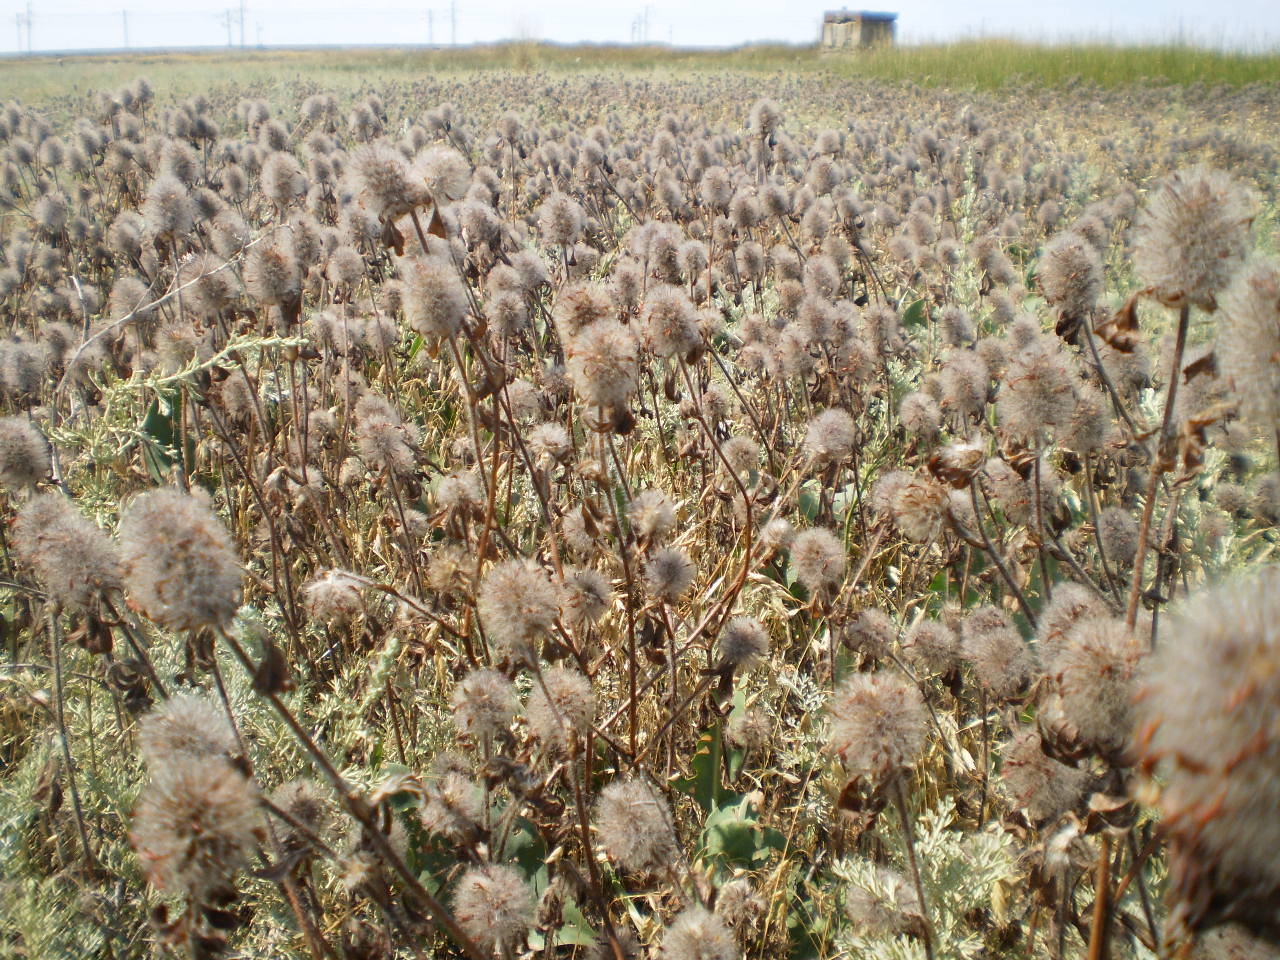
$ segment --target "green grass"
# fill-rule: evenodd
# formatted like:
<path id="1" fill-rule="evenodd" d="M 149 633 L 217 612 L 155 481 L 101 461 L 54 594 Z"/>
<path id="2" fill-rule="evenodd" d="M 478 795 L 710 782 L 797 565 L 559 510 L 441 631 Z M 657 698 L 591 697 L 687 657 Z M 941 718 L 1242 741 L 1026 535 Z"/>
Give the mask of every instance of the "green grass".
<path id="1" fill-rule="evenodd" d="M 1048 46 L 997 38 L 985 38 L 946 44 L 893 48 L 868 53 L 824 54 L 811 47 L 766 44 L 723 50 L 699 51 L 650 46 L 560 45 L 520 42 L 453 49 L 375 48 L 175 52 L 31 57 L 0 60 L 0 91 L 27 101 L 119 86 L 142 74 L 174 94 L 188 94 L 233 80 L 249 84 L 299 76 L 336 89 L 430 74 L 502 69 L 546 72 L 607 71 L 678 73 L 725 71 L 811 73 L 988 89 L 1027 83 L 1054 86 L 1081 81 L 1107 87 L 1131 84 L 1225 84 L 1276 83 L 1280 75 L 1280 50 L 1264 53 L 1233 53 L 1174 43 L 1150 46 L 1123 46 L 1097 42 Z"/>

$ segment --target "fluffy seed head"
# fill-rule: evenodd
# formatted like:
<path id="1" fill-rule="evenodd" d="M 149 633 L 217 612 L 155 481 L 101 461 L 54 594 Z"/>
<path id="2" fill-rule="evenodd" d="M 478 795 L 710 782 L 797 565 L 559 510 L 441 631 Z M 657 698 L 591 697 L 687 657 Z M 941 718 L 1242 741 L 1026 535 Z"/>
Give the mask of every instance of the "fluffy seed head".
<path id="1" fill-rule="evenodd" d="M 1004 613 L 991 605 L 974 609 L 962 623 L 962 648 L 965 659 L 969 661 L 979 682 L 989 695 L 1001 701 L 1018 697 L 1030 682 L 1035 672 L 1035 663 L 1029 648 Z"/>
<path id="2" fill-rule="evenodd" d="M 949 500 L 946 487 L 930 477 L 921 475 L 913 475 L 900 486 L 894 495 L 891 506 L 892 516 L 898 528 L 907 538 L 916 542 L 927 543 L 938 539 L 947 521 Z"/>
<path id="3" fill-rule="evenodd" d="M 541 684 L 535 683 L 526 708 L 526 718 L 533 734 L 553 751 L 562 752 L 568 749 L 572 735 L 583 736 L 589 731 L 595 712 L 595 699 L 590 680 L 579 671 L 564 667 L 553 667 L 543 671 L 542 679 L 546 689 Z"/>
<path id="4" fill-rule="evenodd" d="M 0 418 L 0 481 L 10 492 L 25 491 L 50 475 L 51 457 L 48 443 L 40 432 L 24 417 L 11 416 Z"/>
<path id="5" fill-rule="evenodd" d="M 1066 636 L 1061 648 L 1047 667 L 1056 687 L 1063 716 L 1080 743 L 1095 749 L 1114 753 L 1128 742 L 1132 723 L 1131 702 L 1136 674 L 1146 649 L 1146 643 L 1141 641 L 1115 617 L 1089 619 L 1077 624 Z"/>
<path id="6" fill-rule="evenodd" d="M 258 244 L 248 252 L 244 273 L 245 286 L 251 296 L 264 305 L 276 305 L 294 300 L 300 295 L 302 271 L 292 245 L 287 236 L 280 236 L 270 241 Z"/>
<path id="7" fill-rule="evenodd" d="M 1031 443 L 1047 429 L 1064 428 L 1070 424 L 1076 405 L 1077 383 L 1069 358 L 1063 351 L 1059 339 L 1041 336 L 1035 339 L 1012 358 L 1005 372 L 997 403 L 997 408 L 1001 429 L 1011 437 L 1021 442 Z"/>
<path id="8" fill-rule="evenodd" d="M 651 488 L 640 492 L 629 502 L 627 513 L 634 533 L 638 537 L 657 542 L 664 540 L 676 526 L 676 507 L 662 490 Z"/>
<path id="9" fill-rule="evenodd" d="M 845 410 L 834 408 L 822 411 L 809 421 L 803 444 L 804 451 L 810 460 L 818 466 L 842 462 L 851 456 L 857 437 L 857 432 L 852 416 Z"/>
<path id="10" fill-rule="evenodd" d="M 384 141 L 376 141 L 359 148 L 351 158 L 351 169 L 364 206 L 375 216 L 391 221 L 405 215 L 415 208 L 424 204 L 427 199 L 424 181 L 410 176 L 407 161 L 399 151 Z"/>
<path id="11" fill-rule="evenodd" d="M 576 393 L 587 405 L 608 408 L 624 407 L 636 390 L 638 383 L 637 346 L 634 335 L 628 328 L 616 323 L 603 321 L 588 326 L 570 339 L 566 345 L 566 361 L 567 371 Z"/>
<path id="12" fill-rule="evenodd" d="M 796 579 L 812 592 L 832 588 L 839 584 L 846 572 L 847 560 L 843 545 L 833 532 L 824 528 L 812 528 L 797 533 L 790 545 L 790 564 Z"/>
<path id="13" fill-rule="evenodd" d="M 662 357 L 670 357 L 687 354 L 701 346 L 702 339 L 693 305 L 683 291 L 666 284 L 657 284 L 650 288 L 645 298 L 643 310 L 643 333 L 645 344 L 655 355 Z"/>
<path id="14" fill-rule="evenodd" d="M 731 931 L 724 921 L 701 906 L 696 905 L 687 908 L 675 917 L 662 934 L 661 960 L 738 960 L 740 954 Z"/>
<path id="15" fill-rule="evenodd" d="M 901 775 L 918 760 L 925 744 L 926 714 L 923 699 L 913 683 L 893 673 L 880 672 L 855 674 L 841 684 L 832 697 L 828 750 L 841 761 L 849 780 L 863 780 L 870 786 L 884 785 Z"/>
<path id="16" fill-rule="evenodd" d="M 223 709 L 208 697 L 190 693 L 176 693 L 145 715 L 139 726 L 139 747 L 141 755 L 151 769 L 158 769 L 177 759 L 185 758 L 193 761 L 226 760 L 239 752 L 236 737 Z"/>
<path id="17" fill-rule="evenodd" d="M 1138 277 L 1153 289 L 1155 297 L 1170 308 L 1189 304 L 1210 312 L 1217 308 L 1217 299 L 1243 261 L 1251 244 L 1250 229 L 1256 214 L 1256 200 L 1252 193 L 1226 174 L 1200 165 L 1171 174 L 1151 198 L 1137 222 L 1133 261 Z"/>
<path id="18" fill-rule="evenodd" d="M 438 206 L 458 200 L 465 196 L 471 181 L 471 169 L 465 158 L 455 149 L 441 145 L 429 146 L 418 155 L 413 165 L 410 176 L 423 182 L 429 195 Z"/>
<path id="19" fill-rule="evenodd" d="M 1222 373 L 1233 385 L 1243 415 L 1256 432 L 1270 438 L 1280 432 L 1280 260 L 1255 254 L 1237 274 L 1220 299 L 1219 322 L 1216 354 Z"/>
<path id="20" fill-rule="evenodd" d="M 256 793 L 251 782 L 225 761 L 176 756 L 153 768 L 151 782 L 144 788 L 134 812 L 131 840 L 148 881 L 162 893 L 189 895 L 197 901 L 221 899 L 233 890 L 234 876 L 244 866 L 254 846 L 261 818 Z"/>
<path id="21" fill-rule="evenodd" d="M 69 498 L 56 491 L 33 497 L 19 511 L 13 525 L 12 539 L 15 555 L 31 566 L 51 597 L 59 603 L 74 607 L 88 607 L 106 593 L 121 588 L 120 565 L 115 546 L 97 526 L 79 513 Z"/>
<path id="22" fill-rule="evenodd" d="M 362 588 L 361 583 L 344 571 L 331 568 L 306 583 L 303 588 L 303 607 L 314 622 L 343 624 L 351 622 L 363 610 Z"/>
<path id="23" fill-rule="evenodd" d="M 645 585 L 651 595 L 667 603 L 675 603 L 685 594 L 692 584 L 696 571 L 695 566 L 684 550 L 678 548 L 671 547 L 658 550 L 644 568 Z"/>
<path id="24" fill-rule="evenodd" d="M 454 723 L 460 733 L 477 739 L 498 734 L 508 728 L 516 712 L 517 702 L 514 684 L 500 673 L 489 669 L 474 669 L 456 686 L 451 697 Z"/>
<path id="25" fill-rule="evenodd" d="M 903 644 L 903 652 L 909 662 L 932 673 L 943 674 L 950 672 L 958 666 L 960 658 L 960 639 L 956 632 L 943 621 L 925 619 L 918 622 L 908 633 Z"/>
<path id="26" fill-rule="evenodd" d="M 554 586 L 544 571 L 519 560 L 511 560 L 496 565 L 487 572 L 480 585 L 477 608 L 486 630 L 494 643 L 514 660 L 531 661 L 534 654 L 534 643 L 550 631 L 558 612 L 558 597 Z"/>
<path id="27" fill-rule="evenodd" d="M 615 780 L 602 790 L 596 809 L 595 826 L 601 843 L 610 857 L 624 870 L 657 873 L 664 871 L 676 855 L 676 841 L 670 808 L 664 798 L 645 780 Z"/>
<path id="28" fill-rule="evenodd" d="M 401 259 L 398 264 L 403 283 L 404 308 L 407 321 L 415 331 L 432 340 L 449 339 L 458 333 L 467 314 L 468 304 L 465 290 L 452 264 L 439 257 Z"/>
<path id="29" fill-rule="evenodd" d="M 1005 749 L 1000 778 L 1007 792 L 1017 807 L 1025 810 L 1029 819 L 1037 824 L 1056 819 L 1079 804 L 1088 783 L 1088 773 L 1047 756 L 1043 751 L 1041 737 L 1033 730 L 1028 728 L 1018 731 Z"/>
<path id="30" fill-rule="evenodd" d="M 718 660 L 726 666 L 745 671 L 749 670 L 760 660 L 768 655 L 769 639 L 766 630 L 758 620 L 752 617 L 736 617 L 729 621 L 720 635 L 717 645 Z"/>
<path id="31" fill-rule="evenodd" d="M 1038 280 L 1046 301 L 1056 306 L 1065 317 L 1080 320 L 1087 318 L 1092 310 L 1102 289 L 1103 279 L 1102 263 L 1097 251 L 1090 243 L 1077 234 L 1068 232 L 1058 236 L 1045 247 L 1039 262 Z"/>
<path id="32" fill-rule="evenodd" d="M 169 487 L 138 495 L 126 509 L 121 520 L 119 534 L 125 581 L 135 605 L 160 626 L 175 630 L 225 627 L 233 618 L 240 604 L 242 575 L 233 544 L 203 492 L 187 494 Z"/>
<path id="33" fill-rule="evenodd" d="M 503 864 L 485 864 L 469 868 L 457 883 L 452 902 L 454 915 L 462 929 L 484 950 L 513 956 L 533 926 L 535 902 L 534 891 L 514 868 Z"/>
<path id="34" fill-rule="evenodd" d="M 180 180 L 170 174 L 161 173 L 150 185 L 140 210 L 147 227 L 155 236 L 169 239 L 186 236 L 192 229 L 195 217 L 195 207 L 187 188 Z"/>
<path id="35" fill-rule="evenodd" d="M 1234 918 L 1247 925 L 1269 923 L 1274 932 L 1275 904 L 1280 893 L 1280 863 L 1274 855 L 1280 844 L 1280 741 L 1276 721 L 1280 690 L 1280 570 L 1272 565 L 1251 576 L 1243 576 L 1193 595 L 1167 629 L 1148 660 L 1145 687 L 1138 704 L 1135 744 L 1144 772 L 1160 771 L 1163 788 L 1156 803 L 1170 846 L 1170 891 L 1175 902 L 1184 905 L 1191 930 Z"/>
<path id="36" fill-rule="evenodd" d="M 548 197 L 539 208 L 539 226 L 544 242 L 549 245 L 570 246 L 575 243 L 582 231 L 585 219 L 585 214 L 581 206 L 571 197 L 566 194 L 558 192 Z"/>

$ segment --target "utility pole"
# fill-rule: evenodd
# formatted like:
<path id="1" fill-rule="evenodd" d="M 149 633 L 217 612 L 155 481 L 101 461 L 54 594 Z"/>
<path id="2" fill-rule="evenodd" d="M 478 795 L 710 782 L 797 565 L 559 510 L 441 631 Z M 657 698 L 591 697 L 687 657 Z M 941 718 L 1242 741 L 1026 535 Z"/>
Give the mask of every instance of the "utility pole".
<path id="1" fill-rule="evenodd" d="M 457 21 L 456 0 L 450 0 L 451 39 L 451 45 L 457 46 Z"/>
<path id="2" fill-rule="evenodd" d="M 432 9 L 427 11 L 428 35 L 428 42 L 429 46 L 434 46 L 434 34 L 433 13 Z"/>
<path id="3" fill-rule="evenodd" d="M 244 0 L 240 0 L 239 7 L 239 33 L 240 47 L 245 48 L 245 5 Z"/>
<path id="4" fill-rule="evenodd" d="M 122 23 L 123 45 L 126 50 L 129 46 L 128 29 L 128 11 L 123 9 L 121 10 Z"/>
<path id="5" fill-rule="evenodd" d="M 223 19 L 227 33 L 227 45 L 229 49 L 233 46 L 233 36 L 232 32 L 233 14 L 233 10 L 229 8 L 224 11 Z"/>
<path id="6" fill-rule="evenodd" d="M 27 1 L 24 22 L 26 30 L 26 45 L 28 54 L 32 53 L 32 22 L 33 18 L 31 1 Z"/>

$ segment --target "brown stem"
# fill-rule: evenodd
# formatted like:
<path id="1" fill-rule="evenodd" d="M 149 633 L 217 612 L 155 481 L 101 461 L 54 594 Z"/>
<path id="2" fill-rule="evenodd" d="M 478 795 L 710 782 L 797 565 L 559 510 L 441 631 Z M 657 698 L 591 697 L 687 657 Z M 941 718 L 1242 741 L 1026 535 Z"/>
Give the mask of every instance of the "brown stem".
<path id="1" fill-rule="evenodd" d="M 1173 358 L 1169 378 L 1161 428 L 1152 460 L 1139 532 L 1137 552 L 1135 559 L 1126 615 L 1126 625 L 1129 630 L 1134 629 L 1143 579 L 1143 570 L 1147 552 L 1150 527 L 1159 479 L 1165 468 L 1166 449 L 1172 434 L 1173 417 L 1190 315 L 1190 305 L 1184 305 L 1180 311 Z"/>

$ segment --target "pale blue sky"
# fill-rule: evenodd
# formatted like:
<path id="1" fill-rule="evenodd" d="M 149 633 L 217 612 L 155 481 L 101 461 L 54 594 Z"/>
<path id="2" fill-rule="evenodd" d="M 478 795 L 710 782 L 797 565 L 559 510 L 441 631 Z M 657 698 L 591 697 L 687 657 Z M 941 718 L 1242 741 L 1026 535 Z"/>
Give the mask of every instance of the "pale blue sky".
<path id="1" fill-rule="evenodd" d="M 966 0 L 903 0 L 872 8 L 899 12 L 899 40 L 907 43 L 997 33 L 1040 39 L 1166 40 L 1179 35 L 1207 45 L 1259 49 L 1280 47 L 1280 0 Z M 565 42 L 628 42 L 636 37 L 638 22 L 647 9 L 649 40 L 696 46 L 731 45 L 767 39 L 806 43 L 816 37 L 824 3 L 765 0 L 719 0 L 610 3 L 606 0 L 540 0 L 535 4 L 505 0 L 456 0 L 456 35 L 459 43 L 494 41 L 518 36 Z M 233 4 L 232 40 L 239 43 L 238 0 L 175 0 L 31 0 L 31 43 L 34 50 L 123 47 L 127 11 L 128 41 L 131 47 L 226 45 L 228 7 Z M 369 0 L 367 5 L 337 0 L 246 0 L 245 39 L 249 44 L 400 43 L 451 42 L 450 0 Z M 0 0 L 0 51 L 11 52 L 26 47 L 25 0 Z"/>

